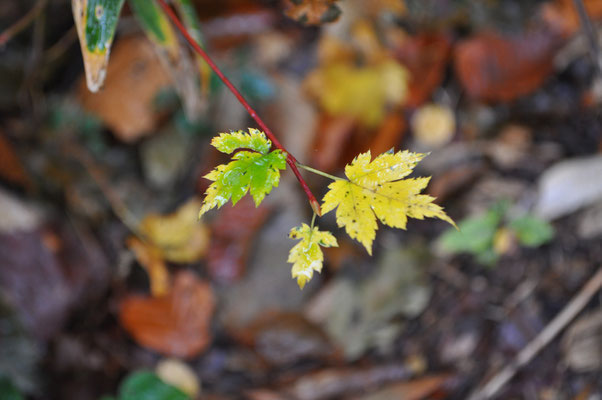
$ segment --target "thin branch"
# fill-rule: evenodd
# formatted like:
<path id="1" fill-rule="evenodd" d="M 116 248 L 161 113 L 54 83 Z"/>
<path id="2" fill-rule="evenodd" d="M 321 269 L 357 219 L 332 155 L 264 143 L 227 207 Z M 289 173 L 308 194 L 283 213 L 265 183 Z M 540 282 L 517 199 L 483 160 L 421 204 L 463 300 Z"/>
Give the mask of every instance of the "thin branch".
<path id="1" fill-rule="evenodd" d="M 8 42 L 16 35 L 30 25 L 43 9 L 48 1 L 46 0 L 38 0 L 36 4 L 22 17 L 4 31 L 0 33 L 0 48 L 4 46 Z"/>
<path id="2" fill-rule="evenodd" d="M 595 273 L 582 288 L 555 318 L 530 342 L 521 350 L 511 362 L 494 376 L 483 386 L 470 396 L 468 400 L 482 400 L 494 398 L 522 367 L 526 365 L 548 344 L 555 338 L 558 334 L 587 304 L 590 300 L 602 287 L 602 267 Z"/>
<path id="3" fill-rule="evenodd" d="M 159 4 L 175 26 L 198 55 L 201 56 L 214 72 L 235 96 L 240 103 L 247 111 L 272 142 L 275 147 L 287 153 L 287 162 L 296 177 L 300 183 L 308 198 L 313 211 L 320 216 L 321 214 L 320 207 L 318 202 L 300 173 L 296 165 L 297 161 L 280 143 L 271 131 L 234 85 L 222 72 L 219 68 L 197 42 L 193 39 L 175 13 L 166 3 L 165 0 L 157 0 Z"/>
<path id="4" fill-rule="evenodd" d="M 138 218 L 132 213 L 117 193 L 113 190 L 104 173 L 97 165 L 90 154 L 83 148 L 75 144 L 71 143 L 65 145 L 64 149 L 66 154 L 72 157 L 83 166 L 86 171 L 97 185 L 109 204 L 114 213 L 125 226 L 134 234 L 143 240 L 147 240 L 138 228 L 139 224 Z"/>
<path id="5" fill-rule="evenodd" d="M 596 66 L 598 71 L 598 74 L 602 75 L 602 59 L 598 37 L 597 33 L 592 24 L 584 4 L 582 0 L 573 0 L 575 6 L 577 10 L 582 28 L 586 37 L 587 37 L 589 43 L 591 55 Z"/>

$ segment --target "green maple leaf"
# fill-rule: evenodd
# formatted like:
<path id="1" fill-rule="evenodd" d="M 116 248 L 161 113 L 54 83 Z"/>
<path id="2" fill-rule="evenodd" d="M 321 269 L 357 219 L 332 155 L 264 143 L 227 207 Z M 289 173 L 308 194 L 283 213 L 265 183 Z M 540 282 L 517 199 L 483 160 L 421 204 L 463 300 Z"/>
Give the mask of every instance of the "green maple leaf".
<path id="1" fill-rule="evenodd" d="M 234 154 L 230 163 L 224 165 L 220 165 L 204 177 L 213 181 L 207 190 L 200 212 L 199 217 L 214 207 L 219 208 L 230 200 L 235 204 L 249 191 L 257 207 L 268 193 L 279 184 L 280 170 L 286 168 L 287 154 L 280 150 L 269 151 L 271 147 L 271 141 L 267 139 L 264 133 L 256 129 L 250 128 L 248 134 L 242 131 L 227 133 L 222 133 L 218 136 L 213 138 L 211 144 L 220 151 L 229 154 L 238 149 L 244 149 Z"/>
<path id="2" fill-rule="evenodd" d="M 334 247 L 338 246 L 336 239 L 330 232 L 325 231 L 321 231 L 316 227 L 312 228 L 304 223 L 299 227 L 293 228 L 290 232 L 289 237 L 295 239 L 302 239 L 291 250 L 289 254 L 288 262 L 293 263 L 292 272 L 292 277 L 297 279 L 297 283 L 301 289 L 313 276 L 314 271 L 321 272 L 323 263 L 323 254 L 320 246 L 325 247 Z"/>

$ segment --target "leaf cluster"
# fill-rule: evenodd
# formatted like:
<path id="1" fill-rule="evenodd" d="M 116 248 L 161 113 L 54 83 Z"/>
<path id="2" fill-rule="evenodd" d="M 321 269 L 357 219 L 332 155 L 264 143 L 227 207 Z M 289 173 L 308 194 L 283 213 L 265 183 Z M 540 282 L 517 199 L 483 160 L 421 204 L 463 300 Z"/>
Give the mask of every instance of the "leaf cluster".
<path id="1" fill-rule="evenodd" d="M 334 180 L 330 185 L 323 199 L 322 210 L 324 214 L 336 209 L 336 219 L 338 226 L 344 228 L 350 237 L 358 241 L 372 254 L 372 245 L 378 229 L 378 221 L 393 228 L 406 229 L 408 218 L 422 219 L 432 217 L 441 219 L 455 225 L 442 208 L 433 202 L 435 198 L 421 193 L 431 178 L 408 178 L 416 165 L 425 155 L 407 151 L 389 152 L 377 156 L 373 161 L 370 151 L 357 156 L 345 169 L 346 179 L 331 176 L 307 167 L 311 171 L 327 176 Z M 230 163 L 218 166 L 204 177 L 214 182 L 207 188 L 200 212 L 201 216 L 211 209 L 220 207 L 231 200 L 234 205 L 249 191 L 257 207 L 268 193 L 279 183 L 280 171 L 286 167 L 286 153 L 280 150 L 270 151 L 271 143 L 262 132 L 250 128 L 248 133 L 240 131 L 220 134 L 212 140 L 212 145 L 222 153 L 234 154 Z M 312 221 L 311 226 L 304 224 L 291 230 L 289 237 L 302 240 L 290 250 L 288 261 L 293 264 L 291 274 L 301 288 L 313 277 L 313 273 L 322 271 L 324 256 L 321 248 L 337 246 L 336 238 L 329 232 L 319 230 Z"/>

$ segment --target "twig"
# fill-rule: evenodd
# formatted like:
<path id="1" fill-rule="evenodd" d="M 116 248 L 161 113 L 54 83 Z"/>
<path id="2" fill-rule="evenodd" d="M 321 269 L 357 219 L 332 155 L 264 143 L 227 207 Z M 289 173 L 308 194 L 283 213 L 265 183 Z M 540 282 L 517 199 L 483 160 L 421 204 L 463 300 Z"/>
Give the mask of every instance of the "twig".
<path id="1" fill-rule="evenodd" d="M 526 365 L 548 344 L 555 338 L 558 334 L 587 304 L 590 300 L 602 287 L 602 267 L 595 273 L 582 288 L 553 320 L 530 342 L 519 352 L 511 363 L 506 366 L 494 376 L 483 386 L 475 391 L 469 398 L 469 400 L 481 400 L 494 398 L 522 367 Z"/>
<path id="2" fill-rule="evenodd" d="M 69 143 L 64 146 L 65 153 L 69 155 L 79 162 L 97 185 L 108 202 L 112 210 L 122 223 L 135 235 L 145 240 L 144 236 L 139 230 L 139 221 L 132 213 L 119 196 L 112 188 L 102 170 L 97 165 L 89 153 L 81 147 L 73 143 Z"/>
<path id="3" fill-rule="evenodd" d="M 24 29 L 33 22 L 33 21 L 42 10 L 46 4 L 48 0 L 38 0 L 36 4 L 22 17 L 9 27 L 0 34 L 0 48 L 2 47 L 16 35 Z"/>
<path id="4" fill-rule="evenodd" d="M 313 210 L 317 215 L 321 215 L 320 207 L 318 202 L 306 182 L 301 175 L 296 165 L 297 161 L 280 143 L 271 131 L 238 90 L 224 74 L 197 42 L 193 39 L 175 13 L 166 3 L 165 0 L 157 0 L 164 11 L 197 54 L 202 57 L 215 73 L 235 96 L 237 99 L 264 132 L 274 145 L 277 148 L 287 153 L 287 162 L 298 180 L 307 196 Z"/>
<path id="5" fill-rule="evenodd" d="M 62 37 L 45 51 L 44 58 L 44 62 L 48 63 L 52 63 L 64 54 L 68 49 L 77 39 L 77 30 L 74 24 Z"/>
<path id="6" fill-rule="evenodd" d="M 597 68 L 598 74 L 602 77 L 602 59 L 600 51 L 600 46 L 598 41 L 598 37 L 597 33 L 592 24 L 584 4 L 582 0 L 573 0 L 573 1 L 578 13 L 581 25 L 583 29 L 584 33 L 588 40 L 592 57 Z"/>

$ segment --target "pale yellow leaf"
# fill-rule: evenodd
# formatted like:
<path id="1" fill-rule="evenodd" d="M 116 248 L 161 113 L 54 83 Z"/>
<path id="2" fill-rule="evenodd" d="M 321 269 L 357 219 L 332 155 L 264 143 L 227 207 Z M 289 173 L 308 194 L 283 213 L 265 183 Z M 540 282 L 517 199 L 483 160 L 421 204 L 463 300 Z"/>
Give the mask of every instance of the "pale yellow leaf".
<path id="1" fill-rule="evenodd" d="M 174 262 L 185 263 L 197 261 L 205 255 L 208 248 L 209 238 L 208 228 L 202 222 L 198 221 L 197 215 L 198 211 L 198 200 L 194 199 L 187 202 L 172 214 L 168 215 L 163 215 L 151 214 L 145 217 L 141 223 L 140 228 L 143 235 L 153 244 L 160 249 L 162 255 L 165 260 Z"/>
<path id="2" fill-rule="evenodd" d="M 305 285 L 313 276 L 314 271 L 321 272 L 323 264 L 323 254 L 320 246 L 325 247 L 334 247 L 338 246 L 336 239 L 330 232 L 325 231 L 321 231 L 316 227 L 312 228 L 306 224 L 302 224 L 301 227 L 295 227 L 290 232 L 289 237 L 295 239 L 301 239 L 301 241 L 294 246 L 289 253 L 288 262 L 293 263 L 292 272 L 292 277 L 297 279 L 298 286 L 302 289 Z"/>
<path id="3" fill-rule="evenodd" d="M 359 241 L 371 255 L 372 244 L 378 228 L 377 217 L 383 224 L 396 228 L 405 229 L 408 217 L 419 219 L 434 217 L 442 219 L 455 226 L 454 222 L 448 217 L 441 207 L 433 203 L 434 198 L 420 193 L 426 186 L 430 178 L 403 178 L 410 174 L 415 166 L 425 155 L 413 153 L 407 151 L 381 154 L 372 161 L 369 151 L 357 156 L 352 163 L 346 166 L 345 172 L 348 180 L 337 180 L 329 185 L 329 190 L 323 200 L 322 210 L 323 214 L 337 208 L 336 215 L 337 225 L 345 228 L 350 237 Z"/>

